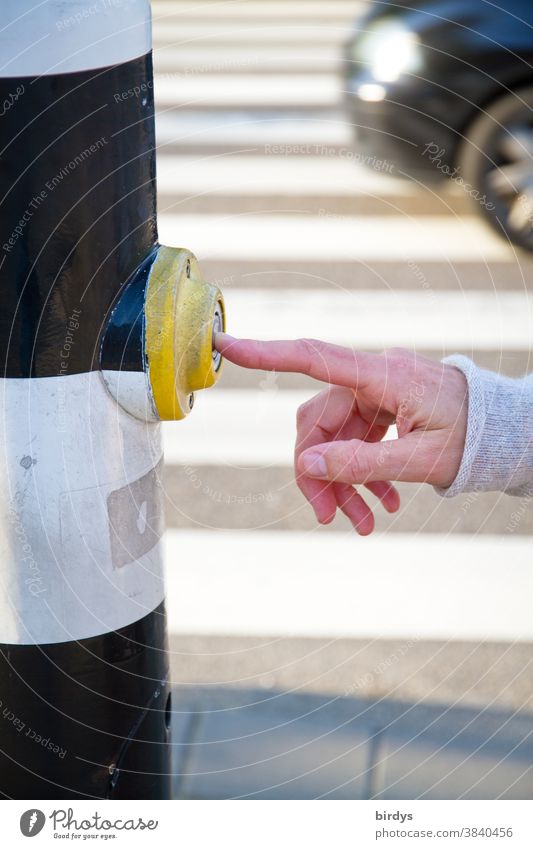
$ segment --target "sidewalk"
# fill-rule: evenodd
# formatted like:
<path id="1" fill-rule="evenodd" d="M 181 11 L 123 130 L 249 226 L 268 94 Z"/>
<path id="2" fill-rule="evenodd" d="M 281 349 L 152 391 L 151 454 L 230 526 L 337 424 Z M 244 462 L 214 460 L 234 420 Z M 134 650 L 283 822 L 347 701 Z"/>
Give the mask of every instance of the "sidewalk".
<path id="1" fill-rule="evenodd" d="M 197 799 L 251 798 L 256 799 L 413 799 L 417 798 L 448 799 L 531 799 L 533 795 L 533 728 L 530 715 L 506 711 L 417 704 L 406 702 L 285 693 L 280 691 L 180 686 L 173 693 L 174 798 Z"/>

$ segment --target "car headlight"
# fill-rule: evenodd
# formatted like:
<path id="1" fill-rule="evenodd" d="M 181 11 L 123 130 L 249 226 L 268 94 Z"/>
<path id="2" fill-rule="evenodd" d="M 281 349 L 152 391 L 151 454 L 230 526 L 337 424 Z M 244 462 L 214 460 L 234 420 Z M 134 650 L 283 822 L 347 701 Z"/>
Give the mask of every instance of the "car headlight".
<path id="1" fill-rule="evenodd" d="M 380 82 L 394 82 L 404 73 L 412 73 L 418 70 L 420 66 L 419 38 L 416 34 L 396 24 L 388 23 L 377 26 L 363 36 L 356 44 L 355 48 L 356 58 L 368 65 L 374 79 Z"/>

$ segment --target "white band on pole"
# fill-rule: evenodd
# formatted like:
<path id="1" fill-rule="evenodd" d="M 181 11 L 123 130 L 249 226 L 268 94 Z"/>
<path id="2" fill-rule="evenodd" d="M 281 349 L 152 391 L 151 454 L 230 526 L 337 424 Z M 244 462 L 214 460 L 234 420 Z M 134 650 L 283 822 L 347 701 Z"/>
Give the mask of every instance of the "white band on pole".
<path id="1" fill-rule="evenodd" d="M 151 48 L 151 21 L 149 0 L 47 0 L 3 0 L 0 27 L 0 77 L 38 76 L 67 73 L 104 67 L 125 62 L 148 53 Z"/>

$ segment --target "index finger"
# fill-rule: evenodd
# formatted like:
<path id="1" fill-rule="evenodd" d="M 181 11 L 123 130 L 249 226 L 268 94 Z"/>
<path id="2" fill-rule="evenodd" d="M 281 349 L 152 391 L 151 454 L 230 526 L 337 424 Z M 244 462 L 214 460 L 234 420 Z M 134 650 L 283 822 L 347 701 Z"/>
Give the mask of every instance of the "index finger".
<path id="1" fill-rule="evenodd" d="M 363 352 L 313 339 L 304 339 L 277 341 L 262 341 L 246 339 L 236 339 L 224 333 L 217 333 L 214 341 L 216 349 L 228 360 L 242 367 L 254 369 L 302 373 L 321 381 L 354 388 L 363 388 L 371 384 L 383 390 L 387 379 L 387 362 L 384 356 Z"/>

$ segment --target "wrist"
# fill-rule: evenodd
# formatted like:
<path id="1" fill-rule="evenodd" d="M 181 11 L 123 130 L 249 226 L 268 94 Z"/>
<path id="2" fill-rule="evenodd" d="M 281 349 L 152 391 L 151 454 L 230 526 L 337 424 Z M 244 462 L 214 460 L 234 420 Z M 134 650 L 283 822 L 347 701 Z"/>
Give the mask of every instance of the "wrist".
<path id="1" fill-rule="evenodd" d="M 453 418 L 445 432 L 446 440 L 441 452 L 444 463 L 444 468 L 437 485 L 444 489 L 450 487 L 457 478 L 461 467 L 467 437 L 469 392 L 467 379 L 463 371 L 451 363 L 445 363 L 446 385 L 445 401 Z"/>
<path id="2" fill-rule="evenodd" d="M 464 492 L 497 490 L 513 494 L 522 494 L 533 490 L 533 384 L 531 378 L 511 379 L 479 368 L 469 358 L 459 355 L 454 355 L 442 361 L 447 365 L 451 365 L 463 373 L 468 385 L 468 416 L 464 449 L 456 476 L 447 487 L 435 487 L 439 494 L 448 497 Z"/>

